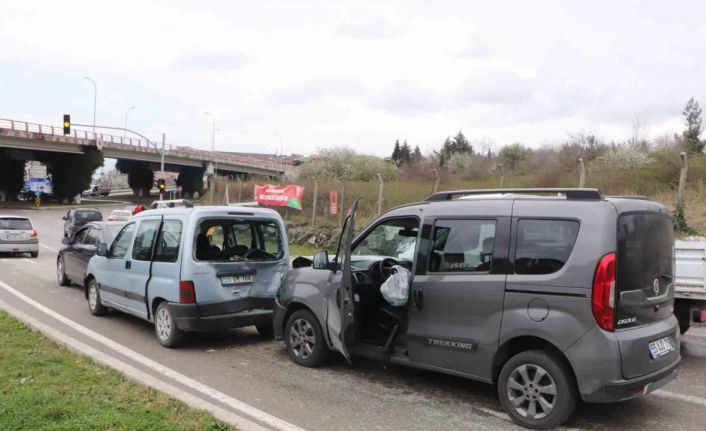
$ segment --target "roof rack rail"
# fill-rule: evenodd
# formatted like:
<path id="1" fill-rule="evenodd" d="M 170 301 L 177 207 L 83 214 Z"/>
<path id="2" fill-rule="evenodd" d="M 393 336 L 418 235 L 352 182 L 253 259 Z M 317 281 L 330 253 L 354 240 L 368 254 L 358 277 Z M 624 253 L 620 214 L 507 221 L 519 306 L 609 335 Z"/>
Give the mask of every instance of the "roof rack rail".
<path id="1" fill-rule="evenodd" d="M 633 196 L 627 195 L 624 196 L 616 195 L 614 196 L 606 196 L 606 198 L 615 199 L 628 199 L 639 200 L 652 201 L 651 197 L 645 196 L 637 195 Z"/>
<path id="2" fill-rule="evenodd" d="M 602 200 L 604 197 L 600 190 L 593 188 L 504 188 L 500 189 L 476 189 L 447 191 L 435 193 L 428 197 L 425 201 L 440 201 L 451 200 L 455 197 L 460 196 L 490 194 L 500 194 L 504 193 L 523 194 L 564 194 L 567 200 Z"/>

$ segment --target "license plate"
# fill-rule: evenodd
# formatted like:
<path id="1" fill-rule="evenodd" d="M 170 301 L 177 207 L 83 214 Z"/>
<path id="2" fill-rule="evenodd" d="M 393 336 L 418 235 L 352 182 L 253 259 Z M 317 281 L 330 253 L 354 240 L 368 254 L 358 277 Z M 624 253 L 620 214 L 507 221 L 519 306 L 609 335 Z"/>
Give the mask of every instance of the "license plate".
<path id="1" fill-rule="evenodd" d="M 245 275 L 220 276 L 222 285 L 235 285 L 252 283 L 254 277 L 253 274 L 243 274 Z"/>
<path id="2" fill-rule="evenodd" d="M 655 359 L 665 355 L 673 351 L 674 347 L 670 338 L 668 336 L 663 338 L 649 343 L 648 348 L 652 359 Z"/>

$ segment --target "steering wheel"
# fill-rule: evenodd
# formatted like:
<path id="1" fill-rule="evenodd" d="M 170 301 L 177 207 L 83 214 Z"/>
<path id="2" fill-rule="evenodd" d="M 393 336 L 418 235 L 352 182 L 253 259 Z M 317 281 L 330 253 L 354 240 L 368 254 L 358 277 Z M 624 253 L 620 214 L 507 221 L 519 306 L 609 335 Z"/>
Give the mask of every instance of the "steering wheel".
<path id="1" fill-rule="evenodd" d="M 392 275 L 392 270 L 393 266 L 398 265 L 398 263 L 395 259 L 391 258 L 385 258 L 379 262 L 378 266 L 380 278 L 384 281 Z"/>

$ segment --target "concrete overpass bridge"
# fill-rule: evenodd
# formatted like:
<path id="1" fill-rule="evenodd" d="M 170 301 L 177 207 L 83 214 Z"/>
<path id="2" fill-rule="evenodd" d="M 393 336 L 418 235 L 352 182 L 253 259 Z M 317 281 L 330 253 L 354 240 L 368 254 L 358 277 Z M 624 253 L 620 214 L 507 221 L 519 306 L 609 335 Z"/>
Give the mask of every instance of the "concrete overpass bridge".
<path id="1" fill-rule="evenodd" d="M 0 147 L 25 152 L 54 152 L 76 154 L 84 154 L 87 148 L 95 148 L 101 151 L 104 157 L 160 164 L 161 152 L 142 139 L 72 129 L 71 135 L 63 135 L 63 128 L 7 119 L 0 119 Z M 263 158 L 218 152 L 214 156 L 211 152 L 195 149 L 190 147 L 165 145 L 165 164 L 171 172 L 185 166 L 202 168 L 210 172 L 209 166 L 214 162 L 220 174 L 238 174 L 272 176 L 280 176 L 292 165 Z"/>

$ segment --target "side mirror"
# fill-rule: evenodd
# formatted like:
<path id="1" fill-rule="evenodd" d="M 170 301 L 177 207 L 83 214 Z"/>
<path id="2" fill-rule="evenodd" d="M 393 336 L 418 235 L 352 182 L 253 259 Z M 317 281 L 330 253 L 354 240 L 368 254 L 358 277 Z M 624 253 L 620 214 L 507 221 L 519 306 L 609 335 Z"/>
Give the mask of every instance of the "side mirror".
<path id="1" fill-rule="evenodd" d="M 330 265 L 329 261 L 328 252 L 325 250 L 321 250 L 314 255 L 313 258 L 312 268 L 320 270 L 326 270 L 330 269 Z"/>
<path id="2" fill-rule="evenodd" d="M 68 219 L 66 218 L 68 217 L 64 216 L 63 215 L 62 220 L 66 221 Z"/>
<path id="3" fill-rule="evenodd" d="M 107 245 L 104 243 L 100 243 L 96 245 L 96 255 L 105 257 L 106 255 L 107 257 Z"/>
<path id="4" fill-rule="evenodd" d="M 67 237 L 63 237 L 61 241 L 62 244 L 65 245 L 70 245 L 71 243 L 71 239 Z"/>

